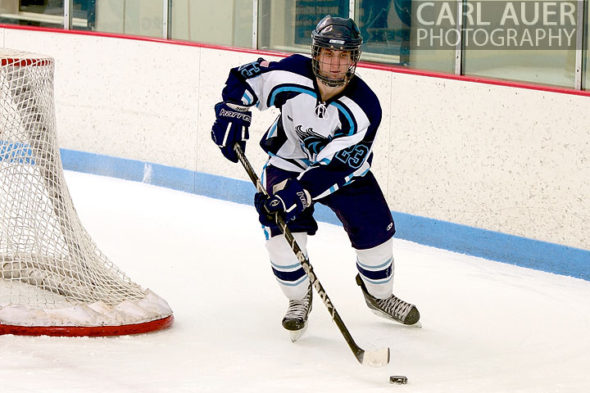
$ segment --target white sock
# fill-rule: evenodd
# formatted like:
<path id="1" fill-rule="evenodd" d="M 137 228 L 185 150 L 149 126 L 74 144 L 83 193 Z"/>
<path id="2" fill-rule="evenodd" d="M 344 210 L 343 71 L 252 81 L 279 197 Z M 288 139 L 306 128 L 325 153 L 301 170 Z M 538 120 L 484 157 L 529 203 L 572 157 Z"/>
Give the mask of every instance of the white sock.
<path id="1" fill-rule="evenodd" d="M 391 296 L 393 288 L 394 262 L 393 253 L 393 239 L 391 239 L 373 248 L 361 250 L 356 250 L 357 256 L 357 268 L 369 294 L 380 299 L 384 299 Z"/>
<path id="2" fill-rule="evenodd" d="M 307 275 L 304 271 L 298 259 L 283 235 L 278 235 L 271 238 L 266 241 L 266 246 L 271 262 L 273 272 L 281 289 L 287 298 L 291 300 L 300 300 L 304 298 L 307 292 L 309 285 L 309 279 Z M 307 233 L 303 232 L 292 233 L 304 254 L 306 254 Z"/>

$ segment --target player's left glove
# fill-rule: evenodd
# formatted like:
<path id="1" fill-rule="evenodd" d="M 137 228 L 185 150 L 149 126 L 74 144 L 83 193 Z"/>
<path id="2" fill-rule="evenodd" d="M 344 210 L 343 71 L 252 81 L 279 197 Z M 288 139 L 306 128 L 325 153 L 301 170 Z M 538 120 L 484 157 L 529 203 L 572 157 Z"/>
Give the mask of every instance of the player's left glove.
<path id="1" fill-rule="evenodd" d="M 256 193 L 254 203 L 259 215 L 259 220 L 263 225 L 268 226 L 275 223 L 275 213 L 281 214 L 286 221 L 293 220 L 302 212 L 311 205 L 311 197 L 308 191 L 304 189 L 296 179 L 288 179 L 283 188 L 271 195 L 267 196 L 261 192 Z"/>
<path id="2" fill-rule="evenodd" d="M 220 102 L 215 105 L 216 120 L 212 126 L 211 135 L 212 139 L 220 148 L 223 155 L 229 160 L 237 163 L 238 159 L 233 147 L 238 142 L 244 152 L 245 151 L 246 141 L 249 137 L 249 127 L 251 123 L 251 112 L 247 107 L 235 104 L 223 102 Z"/>

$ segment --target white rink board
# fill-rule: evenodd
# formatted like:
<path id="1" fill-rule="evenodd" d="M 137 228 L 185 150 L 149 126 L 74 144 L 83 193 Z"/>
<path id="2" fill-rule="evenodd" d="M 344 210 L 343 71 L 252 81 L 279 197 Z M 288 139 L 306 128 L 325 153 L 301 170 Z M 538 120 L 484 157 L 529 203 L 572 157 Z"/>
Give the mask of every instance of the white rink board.
<path id="1" fill-rule="evenodd" d="M 381 100 L 385 115 L 376 143 L 375 173 L 382 183 L 392 210 L 396 211 L 584 249 L 590 249 L 590 203 L 587 197 L 590 193 L 590 145 L 588 139 L 590 99 L 585 97 L 359 68 L 358 72 L 376 91 Z M 259 55 L 180 45 L 83 35 L 10 29 L 0 29 L 4 46 L 51 55 L 56 59 L 55 96 L 60 147 L 138 160 L 246 180 L 246 175 L 222 159 L 209 137 L 214 103 L 218 101 L 229 68 L 256 59 Z M 255 113 L 248 154 L 255 165 L 260 166 L 265 158 L 256 143 L 277 112 Z"/>

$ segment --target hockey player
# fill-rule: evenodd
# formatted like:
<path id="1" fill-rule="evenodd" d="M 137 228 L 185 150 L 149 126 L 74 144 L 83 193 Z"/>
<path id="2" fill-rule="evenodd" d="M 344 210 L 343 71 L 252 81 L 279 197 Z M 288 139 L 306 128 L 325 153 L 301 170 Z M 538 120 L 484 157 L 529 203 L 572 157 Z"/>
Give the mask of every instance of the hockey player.
<path id="1" fill-rule="evenodd" d="M 238 160 L 233 148 L 236 142 L 245 150 L 251 118 L 250 107 L 255 106 L 261 111 L 274 106 L 281 112 L 262 138 L 260 145 L 270 155 L 261 177 L 270 198 L 258 193 L 255 197 L 255 205 L 266 234 L 266 245 L 274 275 L 290 303 L 281 324 L 296 337 L 304 331 L 312 304 L 312 292 L 309 279 L 274 221 L 274 214 L 282 214 L 304 254 L 306 250 L 307 235 L 313 235 L 319 227 L 313 217 L 314 203 L 321 203 L 332 209 L 340 220 L 357 255 L 358 274 L 356 278 L 369 308 L 381 316 L 409 325 L 417 324 L 420 317 L 417 307 L 392 295 L 394 266 L 392 240 L 395 230 L 392 215 L 380 188 L 370 169 L 373 154 L 372 145 L 382 117 L 379 100 L 370 88 L 354 73 L 360 57 L 362 38 L 354 20 L 327 16 L 319 22 L 312 34 L 311 58 L 295 54 L 274 63 L 261 59 L 231 70 L 222 93 L 223 100 L 215 106 L 216 120 L 212 128 L 212 138 L 226 158 L 234 162 Z"/>

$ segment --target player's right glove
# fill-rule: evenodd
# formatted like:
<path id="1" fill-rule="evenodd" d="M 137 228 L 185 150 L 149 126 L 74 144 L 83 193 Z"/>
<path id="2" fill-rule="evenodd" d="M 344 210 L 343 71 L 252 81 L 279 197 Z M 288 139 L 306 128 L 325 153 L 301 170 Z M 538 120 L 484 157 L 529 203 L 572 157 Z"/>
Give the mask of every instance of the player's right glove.
<path id="1" fill-rule="evenodd" d="M 294 219 L 307 208 L 311 205 L 311 197 L 308 191 L 304 189 L 298 180 L 294 179 L 288 179 L 285 183 L 283 188 L 268 196 L 260 192 L 255 194 L 255 206 L 259 214 L 259 220 L 263 225 L 268 226 L 275 222 L 275 214 L 281 214 L 286 222 Z"/>
<path id="2" fill-rule="evenodd" d="M 219 147 L 223 155 L 229 160 L 236 163 L 238 159 L 233 147 L 238 142 L 243 151 L 245 151 L 246 141 L 249 137 L 249 127 L 251 123 L 251 112 L 247 107 L 235 104 L 223 102 L 220 102 L 215 105 L 216 120 L 212 126 L 211 135 L 212 139 Z"/>

